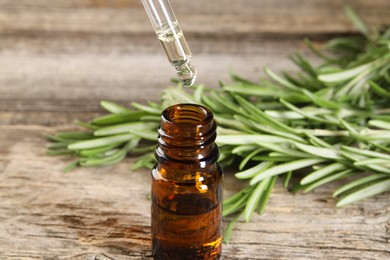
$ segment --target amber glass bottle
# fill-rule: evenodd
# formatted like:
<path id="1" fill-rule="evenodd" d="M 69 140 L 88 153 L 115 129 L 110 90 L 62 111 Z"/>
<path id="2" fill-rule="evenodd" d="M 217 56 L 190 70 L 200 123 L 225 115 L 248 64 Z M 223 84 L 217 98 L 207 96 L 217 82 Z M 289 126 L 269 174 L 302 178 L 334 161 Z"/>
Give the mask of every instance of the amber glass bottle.
<path id="1" fill-rule="evenodd" d="M 221 255 L 222 229 L 222 171 L 217 161 L 219 154 L 217 146 L 214 142 L 216 137 L 216 125 L 211 111 L 203 106 L 191 104 L 178 104 L 170 107 L 163 111 L 159 130 L 158 145 L 155 154 L 158 161 L 152 172 L 152 252 L 155 259 L 171 259 L 175 260 L 188 259 L 219 259 Z"/>

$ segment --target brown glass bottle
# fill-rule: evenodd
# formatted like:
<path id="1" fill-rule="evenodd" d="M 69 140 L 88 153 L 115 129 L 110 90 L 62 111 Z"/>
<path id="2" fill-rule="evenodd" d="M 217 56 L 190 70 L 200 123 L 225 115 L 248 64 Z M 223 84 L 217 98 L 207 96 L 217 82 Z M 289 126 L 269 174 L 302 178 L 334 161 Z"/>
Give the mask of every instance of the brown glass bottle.
<path id="1" fill-rule="evenodd" d="M 159 129 L 158 146 L 155 153 L 158 162 L 152 171 L 152 251 L 154 259 L 163 260 L 172 259 L 176 260 L 187 259 L 219 259 L 221 255 L 222 229 L 222 171 L 217 161 L 219 154 L 217 146 L 214 142 L 216 137 L 216 125 L 211 111 L 199 105 L 189 104 L 178 104 L 170 107 L 163 111 L 161 118 L 161 124 Z"/>

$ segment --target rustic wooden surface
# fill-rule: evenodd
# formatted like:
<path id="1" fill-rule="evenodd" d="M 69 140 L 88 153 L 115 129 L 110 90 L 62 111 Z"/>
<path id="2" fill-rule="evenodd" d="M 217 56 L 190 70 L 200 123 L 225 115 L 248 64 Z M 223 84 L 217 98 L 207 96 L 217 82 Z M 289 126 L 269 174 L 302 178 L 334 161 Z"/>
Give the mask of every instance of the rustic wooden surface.
<path id="1" fill-rule="evenodd" d="M 0 0 L 0 259 L 150 259 L 150 203 L 148 199 L 150 179 L 149 171 L 132 172 L 129 168 L 132 159 L 111 167 L 80 169 L 64 175 L 61 171 L 70 159 L 45 156 L 44 151 L 45 142 L 42 133 L 72 128 L 71 123 L 75 118 L 87 120 L 102 113 L 97 101 L 104 99 L 125 103 L 132 101 L 158 100 L 158 92 L 166 86 L 174 73 L 163 54 L 139 0 Z M 382 26 L 390 24 L 390 2 L 386 0 L 358 0 L 354 1 L 326 0 L 251 0 L 185 1 L 171 0 L 194 54 L 194 62 L 199 70 L 199 81 L 211 86 L 217 86 L 217 80 L 229 81 L 228 68 L 254 80 L 260 76 L 263 65 L 267 65 L 276 70 L 293 70 L 291 63 L 286 60 L 286 54 L 299 50 L 305 53 L 301 40 L 305 35 L 320 43 L 333 35 L 355 32 L 342 12 L 342 6 L 348 2 L 372 25 Z M 390 259 L 390 210 L 389 193 L 340 209 L 335 209 L 335 201 L 331 195 L 335 184 L 320 188 L 308 194 L 289 194 L 279 184 L 272 195 L 266 214 L 256 217 L 249 223 L 239 222 L 230 244 L 223 247 L 224 259 Z M 240 189 L 241 184 L 227 173 L 225 180 L 225 195 Z"/>

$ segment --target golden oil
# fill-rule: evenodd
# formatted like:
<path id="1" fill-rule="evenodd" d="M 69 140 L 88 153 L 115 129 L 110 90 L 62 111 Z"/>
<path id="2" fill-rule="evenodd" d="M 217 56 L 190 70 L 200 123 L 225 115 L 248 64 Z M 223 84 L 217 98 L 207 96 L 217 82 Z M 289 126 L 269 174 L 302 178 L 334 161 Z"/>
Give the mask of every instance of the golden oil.
<path id="1" fill-rule="evenodd" d="M 158 162 L 152 171 L 152 252 L 155 259 L 163 260 L 172 259 L 176 260 L 185 259 L 219 259 L 221 255 L 222 229 L 222 171 L 217 161 L 219 154 L 217 146 L 214 142 L 216 137 L 216 125 L 211 111 L 199 105 L 189 104 L 179 104 L 168 108 L 162 113 L 156 155 Z"/>

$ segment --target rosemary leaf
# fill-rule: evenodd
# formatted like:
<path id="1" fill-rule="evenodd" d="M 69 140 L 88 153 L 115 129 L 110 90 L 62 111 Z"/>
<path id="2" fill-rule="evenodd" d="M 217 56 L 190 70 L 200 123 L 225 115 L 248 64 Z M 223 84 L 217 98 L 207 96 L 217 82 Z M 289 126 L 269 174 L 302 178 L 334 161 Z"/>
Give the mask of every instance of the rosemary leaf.
<path id="1" fill-rule="evenodd" d="M 118 135 L 106 137 L 98 138 L 90 140 L 75 142 L 69 145 L 68 144 L 68 149 L 73 150 L 90 149 L 105 146 L 114 144 L 114 143 L 127 141 L 132 139 L 136 137 L 132 134 L 121 134 L 123 135 Z"/>
<path id="2" fill-rule="evenodd" d="M 367 183 L 371 183 L 371 182 L 387 178 L 388 176 L 389 175 L 381 174 L 376 174 L 374 175 L 366 176 L 366 177 L 358 179 L 343 186 L 336 190 L 333 194 L 334 197 L 338 196 L 343 193 L 347 192 L 354 189 L 354 188 L 358 187 Z"/>
<path id="3" fill-rule="evenodd" d="M 330 175 L 316 181 L 305 186 L 304 191 L 306 193 L 320 186 L 330 182 L 333 181 L 343 178 L 348 177 L 354 175 L 353 171 L 352 169 L 348 169 L 341 172 Z"/>
<path id="4" fill-rule="evenodd" d="M 257 184 L 256 188 L 254 190 L 251 194 L 246 204 L 244 211 L 244 217 L 245 221 L 249 222 L 252 217 L 255 210 L 258 204 L 263 193 L 266 189 L 271 179 L 272 178 L 265 178 Z"/>
<path id="5" fill-rule="evenodd" d="M 258 209 L 258 213 L 261 214 L 263 214 L 265 211 L 266 206 L 270 197 L 272 191 L 275 185 L 277 178 L 277 176 L 273 176 L 271 179 L 267 188 L 263 193 L 259 203 Z"/>
<path id="6" fill-rule="evenodd" d="M 320 163 L 324 161 L 324 159 L 302 159 L 278 165 L 277 165 L 262 172 L 255 176 L 251 179 L 250 184 L 253 185 L 259 182 L 268 177 L 274 176 L 283 173 L 300 169 L 316 164 Z"/>
<path id="7" fill-rule="evenodd" d="M 350 194 L 340 199 L 336 206 L 341 207 L 356 201 L 369 197 L 388 191 L 390 191 L 390 179 L 385 179 L 361 189 Z"/>
<path id="8" fill-rule="evenodd" d="M 131 114 L 131 110 L 129 109 L 112 102 L 108 101 L 102 101 L 101 100 L 100 105 L 109 112 L 113 113 L 114 114 L 121 114 L 130 112 Z"/>
<path id="9" fill-rule="evenodd" d="M 273 162 L 264 161 L 256 166 L 251 168 L 244 171 L 238 172 L 235 175 L 235 177 L 239 179 L 249 179 L 253 177 L 263 171 L 272 166 Z"/>
<path id="10" fill-rule="evenodd" d="M 300 182 L 300 184 L 305 185 L 315 181 L 319 179 L 336 171 L 342 170 L 346 169 L 346 166 L 344 164 L 338 163 L 334 163 L 329 165 L 328 165 L 319 169 L 319 170 L 313 172 L 303 178 Z"/>
<path id="11" fill-rule="evenodd" d="M 128 123 L 111 126 L 103 127 L 95 131 L 94 130 L 94 135 L 97 136 L 104 136 L 120 134 L 132 132 L 142 131 L 145 129 L 157 129 L 157 128 L 159 124 L 158 123 L 148 122 L 130 122 L 132 123 Z"/>

